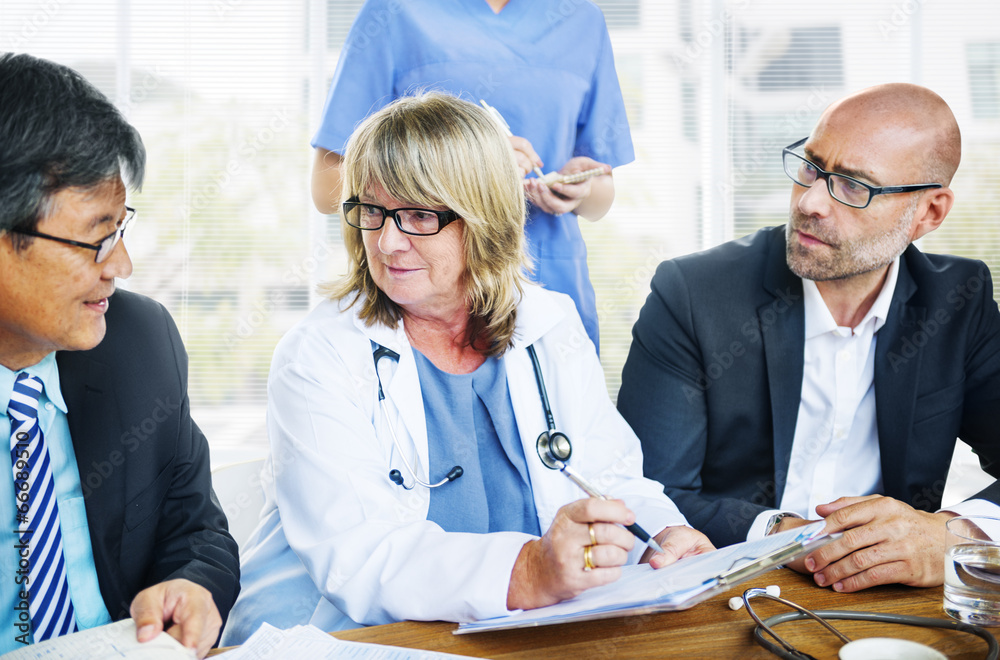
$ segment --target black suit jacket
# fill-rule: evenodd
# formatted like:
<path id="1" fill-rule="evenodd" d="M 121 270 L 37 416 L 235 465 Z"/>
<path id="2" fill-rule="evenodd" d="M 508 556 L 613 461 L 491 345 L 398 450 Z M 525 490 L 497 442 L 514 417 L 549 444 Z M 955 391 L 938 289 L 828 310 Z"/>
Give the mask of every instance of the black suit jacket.
<path id="1" fill-rule="evenodd" d="M 79 469 L 99 585 L 109 614 L 115 621 L 128 617 L 131 601 L 140 590 L 172 578 L 186 578 L 210 590 L 224 622 L 239 592 L 239 566 L 237 545 L 228 532 L 226 518 L 212 491 L 207 441 L 190 416 L 187 392 L 187 358 L 178 331 L 167 311 L 158 302 L 121 290 L 112 296 L 106 316 L 107 334 L 94 350 L 57 352 L 61 390 L 68 409 L 68 423 Z"/>
<path id="2" fill-rule="evenodd" d="M 633 329 L 633 342 L 623 372 L 617 407 L 642 441 L 645 475 L 659 481 L 694 527 L 705 532 L 717 546 L 743 541 L 757 514 L 780 503 L 786 480 L 803 379 L 804 313 L 802 282 L 786 266 L 784 227 L 769 228 L 710 250 L 661 263 L 654 277 L 650 294 Z M 924 254 L 911 245 L 901 257 L 898 278 L 886 322 L 877 335 L 874 382 L 884 493 L 925 511 L 939 508 L 956 436 L 970 444 L 991 476 L 1000 474 L 1000 321 L 988 268 L 981 262 L 949 256 Z M 996 482 L 977 496 L 1000 503 L 1000 485 Z"/>

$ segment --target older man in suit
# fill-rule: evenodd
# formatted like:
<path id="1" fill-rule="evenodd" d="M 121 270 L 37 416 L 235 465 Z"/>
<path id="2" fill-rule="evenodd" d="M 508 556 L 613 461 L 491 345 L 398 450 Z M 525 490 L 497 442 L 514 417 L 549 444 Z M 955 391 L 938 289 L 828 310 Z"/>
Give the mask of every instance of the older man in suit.
<path id="1" fill-rule="evenodd" d="M 996 482 L 968 501 L 940 512 L 941 495 L 957 436 L 969 443 L 993 477 L 1000 473 L 1000 319 L 988 268 L 979 261 L 923 253 L 911 243 L 941 225 L 955 200 L 949 185 L 960 161 L 960 130 L 946 102 L 929 90 L 914 85 L 890 84 L 866 89 L 833 104 L 823 113 L 811 135 L 783 150 L 784 170 L 793 182 L 788 225 L 764 230 L 705 252 L 663 262 L 652 280 L 652 290 L 635 327 L 617 406 L 642 440 L 646 476 L 659 480 L 691 523 L 721 546 L 824 518 L 829 532 L 844 531 L 842 538 L 810 554 L 798 567 L 813 573 L 816 584 L 848 592 L 883 583 L 942 584 L 945 521 L 957 513 L 1000 512 L 1000 486 Z"/>
<path id="2" fill-rule="evenodd" d="M 101 93 L 71 69 L 25 55 L 0 55 L 0 323 L 0 399 L 7 413 L 0 417 L 0 436 L 11 438 L 6 486 L 0 489 L 0 522 L 15 534 L 0 546 L 0 652 L 130 616 L 135 619 L 140 642 L 165 630 L 203 657 L 215 642 L 239 588 L 237 548 L 211 489 L 207 442 L 190 417 L 186 387 L 186 356 L 177 330 L 164 308 L 147 298 L 115 290 L 115 279 L 128 277 L 133 267 L 121 239 L 135 212 L 127 206 L 123 171 L 134 188 L 142 182 L 145 152 L 138 134 Z"/>

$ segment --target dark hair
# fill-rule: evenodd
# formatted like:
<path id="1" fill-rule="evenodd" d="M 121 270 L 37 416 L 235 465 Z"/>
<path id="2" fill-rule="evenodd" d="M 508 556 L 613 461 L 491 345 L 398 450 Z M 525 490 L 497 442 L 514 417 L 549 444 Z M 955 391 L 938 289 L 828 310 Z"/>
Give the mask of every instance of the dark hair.
<path id="1" fill-rule="evenodd" d="M 23 54 L 6 53 L 0 56 L 0 231 L 34 230 L 47 213 L 52 195 L 66 188 L 94 188 L 124 173 L 127 184 L 135 190 L 141 187 L 145 164 L 145 149 L 137 131 L 102 93 L 78 73 L 65 66 Z M 27 237 L 18 235 L 13 245 L 19 249 Z"/>

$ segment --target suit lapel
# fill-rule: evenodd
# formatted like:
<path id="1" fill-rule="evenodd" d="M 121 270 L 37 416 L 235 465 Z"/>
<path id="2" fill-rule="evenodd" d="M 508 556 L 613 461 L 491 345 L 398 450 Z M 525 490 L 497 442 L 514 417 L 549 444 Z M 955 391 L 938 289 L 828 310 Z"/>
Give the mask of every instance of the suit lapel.
<path id="1" fill-rule="evenodd" d="M 785 238 L 783 232 L 775 232 L 775 238 L 770 244 L 765 268 L 764 287 L 775 298 L 757 308 L 766 363 L 773 429 L 773 437 L 775 492 L 775 506 L 780 502 L 786 482 L 791 450 L 801 396 L 804 358 L 804 310 L 802 281 L 787 268 L 785 253 Z"/>
<path id="2" fill-rule="evenodd" d="M 79 471 L 91 540 L 93 555 L 101 592 L 113 616 L 117 610 L 110 609 L 119 602 L 117 585 L 121 584 L 119 568 L 124 501 L 124 484 L 127 476 L 126 465 L 113 465 L 112 454 L 122 436 L 120 416 L 114 391 L 106 386 L 110 378 L 108 366 L 90 357 L 89 352 L 61 352 L 57 354 L 61 387 L 68 411 L 67 419 Z"/>
<path id="3" fill-rule="evenodd" d="M 900 260 L 897 282 L 886 321 L 877 334 L 874 378 L 877 424 L 880 449 L 884 493 L 905 499 L 909 497 L 905 490 L 904 469 L 907 462 L 908 433 L 912 423 L 922 352 L 914 341 L 919 323 L 925 319 L 926 308 L 909 305 L 908 301 L 918 289 L 907 269 L 906 252 Z M 915 249 L 911 245 L 907 253 Z"/>
<path id="4" fill-rule="evenodd" d="M 114 475 L 100 469 L 103 463 L 108 461 L 109 445 L 105 438 L 120 436 L 119 421 L 113 392 L 105 388 L 109 378 L 107 366 L 81 354 L 59 353 L 60 378 L 68 410 L 68 421 L 84 494 L 88 502 L 88 517 L 91 496 L 104 503 L 108 490 L 105 486 Z"/>

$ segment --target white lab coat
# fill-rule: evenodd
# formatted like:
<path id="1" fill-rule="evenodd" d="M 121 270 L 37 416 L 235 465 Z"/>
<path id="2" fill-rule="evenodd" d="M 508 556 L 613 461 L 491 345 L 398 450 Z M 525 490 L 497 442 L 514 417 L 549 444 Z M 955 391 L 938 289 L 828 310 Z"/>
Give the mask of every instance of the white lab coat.
<path id="1" fill-rule="evenodd" d="M 403 328 L 365 327 L 352 310 L 341 311 L 342 303 L 323 302 L 283 338 L 276 349 L 269 379 L 268 428 L 272 452 L 261 475 L 267 498 L 260 523 L 243 555 L 242 593 L 231 614 L 223 643 L 240 643 L 264 620 L 280 627 L 309 622 L 327 631 L 404 620 L 466 621 L 505 615 L 509 576 L 522 545 L 534 537 L 521 533 L 449 533 L 427 520 L 429 489 L 418 486 L 409 491 L 389 481 L 389 470 L 399 468 L 408 486 L 413 478 L 400 459 L 379 406 L 371 341 L 398 352 L 400 361 L 380 360 L 379 371 L 399 445 L 427 482 L 428 446 L 423 404 L 415 361 Z M 518 310 L 514 347 L 504 357 L 513 410 L 526 457 L 540 528 L 547 531 L 559 507 L 585 496 L 565 475 L 545 467 L 536 455 L 536 439 L 547 427 L 527 346 L 535 344 L 557 428 L 568 435 L 574 445 L 570 465 L 609 495 L 622 499 L 636 513 L 638 523 L 652 533 L 687 522 L 656 482 L 643 478 L 640 442 L 610 401 L 599 361 L 570 298 L 528 284 Z M 646 547 L 637 541 L 629 559 L 635 563 Z"/>

